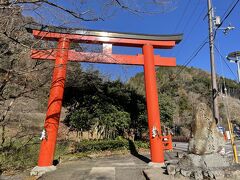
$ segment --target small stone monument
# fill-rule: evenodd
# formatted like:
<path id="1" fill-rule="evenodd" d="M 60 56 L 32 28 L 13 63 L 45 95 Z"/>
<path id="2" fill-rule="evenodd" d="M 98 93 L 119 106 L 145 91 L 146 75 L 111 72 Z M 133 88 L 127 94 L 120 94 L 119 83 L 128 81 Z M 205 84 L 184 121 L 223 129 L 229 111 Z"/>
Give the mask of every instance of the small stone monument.
<path id="1" fill-rule="evenodd" d="M 225 143 L 223 135 L 219 132 L 218 132 L 215 120 L 209 107 L 204 103 L 200 103 L 196 108 L 192 126 L 191 137 L 189 142 L 188 153 L 183 156 L 183 157 L 172 163 L 167 164 L 167 168 L 168 174 L 173 175 L 176 177 L 179 176 L 191 177 L 197 179 L 216 179 L 223 178 L 229 172 L 229 168 L 231 164 L 228 158 L 220 154 L 221 151 L 224 147 Z"/>

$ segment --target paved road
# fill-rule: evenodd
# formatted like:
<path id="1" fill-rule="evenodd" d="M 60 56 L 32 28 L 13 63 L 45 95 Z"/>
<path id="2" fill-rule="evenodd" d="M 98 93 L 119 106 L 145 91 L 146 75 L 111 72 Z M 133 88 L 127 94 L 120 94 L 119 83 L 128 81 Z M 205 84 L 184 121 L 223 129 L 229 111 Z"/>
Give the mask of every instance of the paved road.
<path id="1" fill-rule="evenodd" d="M 42 177 L 41 180 L 52 180 L 56 179 L 61 180 L 136 180 L 145 180 L 142 170 L 148 167 L 147 164 L 150 160 L 145 156 L 139 156 L 139 158 L 131 155 L 121 155 L 114 156 L 94 159 L 78 160 L 80 161 L 69 162 L 59 165 L 57 170 L 53 172 L 47 174 Z"/>
<path id="2" fill-rule="evenodd" d="M 174 149 L 175 150 L 182 152 L 187 152 L 188 144 L 189 143 L 175 142 L 177 143 L 173 143 Z M 233 153 L 232 148 L 230 141 L 228 141 L 225 146 L 225 152 L 228 157 L 233 157 Z M 235 142 L 237 146 L 237 150 L 239 159 L 240 159 L 240 140 L 239 140 L 235 141 Z"/>

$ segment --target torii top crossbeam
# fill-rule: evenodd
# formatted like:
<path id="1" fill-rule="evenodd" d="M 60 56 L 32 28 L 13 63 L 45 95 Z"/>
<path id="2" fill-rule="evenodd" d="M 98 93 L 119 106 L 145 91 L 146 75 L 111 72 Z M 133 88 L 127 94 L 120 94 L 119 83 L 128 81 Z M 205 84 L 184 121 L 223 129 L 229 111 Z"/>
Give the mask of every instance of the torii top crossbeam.
<path id="1" fill-rule="evenodd" d="M 28 25 L 26 28 L 32 31 L 33 35 L 37 38 L 49 39 L 56 40 L 60 38 L 65 37 L 75 42 L 97 43 L 99 44 L 106 43 L 110 43 L 117 46 L 140 47 L 145 44 L 151 44 L 155 48 L 165 49 L 174 47 L 176 43 L 179 43 L 182 39 L 182 34 L 172 35 L 161 35 L 153 34 L 155 35 L 146 34 L 130 33 L 114 32 L 95 30 L 91 30 L 71 28 L 62 28 L 52 26 L 34 25 Z"/>
<path id="2" fill-rule="evenodd" d="M 26 28 L 31 31 L 34 37 L 40 39 L 58 41 L 57 48 L 44 50 L 32 50 L 32 55 L 30 56 L 34 59 L 55 60 L 53 75 L 48 104 L 48 108 L 44 127 L 47 138 L 43 136 L 39 155 L 38 166 L 51 166 L 54 155 L 61 109 L 63 96 L 64 86 L 66 78 L 66 69 L 68 60 L 80 62 L 108 63 L 117 64 L 144 65 L 144 73 L 147 107 L 149 134 L 151 158 L 151 162 L 163 163 L 164 159 L 162 138 L 159 107 L 157 86 L 156 81 L 155 66 L 176 66 L 176 61 L 174 57 L 162 57 L 158 55 L 154 55 L 154 48 L 161 49 L 167 49 L 172 48 L 181 41 L 183 35 L 157 35 L 139 34 L 127 33 L 111 32 L 65 28 L 53 27 L 37 25 L 31 25 Z M 70 49 L 70 42 L 98 44 L 102 44 L 103 48 L 102 53 L 80 52 Z M 143 54 L 136 55 L 116 54 L 112 54 L 112 46 L 141 47 L 143 51 Z"/>
<path id="3" fill-rule="evenodd" d="M 80 52 L 73 50 L 69 50 L 68 55 L 68 60 L 73 61 L 85 62 L 102 63 L 120 64 L 135 65 L 143 65 L 143 55 L 140 54 L 135 56 L 132 55 L 112 54 L 112 46 L 141 47 L 146 44 L 149 44 L 153 46 L 153 48 L 160 49 L 169 49 L 175 46 L 175 44 L 180 42 L 182 38 L 182 34 L 174 35 L 159 35 L 139 34 L 127 33 L 111 32 L 92 30 L 85 30 L 70 28 L 62 28 L 50 26 L 31 25 L 27 27 L 31 31 L 35 38 L 51 40 L 56 41 L 64 37 L 68 39 L 72 42 L 99 44 L 103 44 L 103 53 L 92 53 Z M 32 50 L 32 59 L 42 59 L 55 60 L 56 49 L 52 49 L 50 50 Z M 154 55 L 154 62 L 155 66 L 175 66 L 176 64 L 175 58 L 169 57 L 161 57 L 158 55 Z"/>

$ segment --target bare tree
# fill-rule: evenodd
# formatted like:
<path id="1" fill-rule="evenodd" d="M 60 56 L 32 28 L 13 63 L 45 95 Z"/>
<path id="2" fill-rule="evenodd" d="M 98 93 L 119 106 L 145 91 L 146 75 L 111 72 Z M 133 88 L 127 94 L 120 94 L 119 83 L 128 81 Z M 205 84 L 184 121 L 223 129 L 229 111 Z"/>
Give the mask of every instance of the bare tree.
<path id="1" fill-rule="evenodd" d="M 1 140 L 1 146 L 6 142 L 6 137 L 12 137 L 5 133 L 9 130 L 6 130 L 7 125 L 13 124 L 17 125 L 19 131 L 14 131 L 10 133 L 14 135 L 15 139 L 18 133 L 25 131 L 22 121 L 23 117 L 20 118 L 18 115 L 19 112 L 29 109 L 27 108 L 23 108 L 23 104 L 27 102 L 22 100 L 25 98 L 29 101 L 37 98 L 36 95 L 41 95 L 39 88 L 43 87 L 47 90 L 45 92 L 46 94 L 49 85 L 47 84 L 49 81 L 51 76 L 50 75 L 49 63 L 41 63 L 31 60 L 29 56 L 30 52 L 31 46 L 34 42 L 29 33 L 25 30 L 24 25 L 32 21 L 31 18 L 25 18 L 21 13 L 21 8 L 17 7 L 9 9 L 9 8 L 3 9 L 5 8 L 0 9 L 0 13 L 1 17 L 0 22 L 0 81 L 0 112 Z M 43 76 L 38 76 L 40 71 Z M 44 88 L 42 88 L 42 93 L 44 92 Z"/>
<path id="2" fill-rule="evenodd" d="M 64 3 L 63 1 L 36 0 L 35 0 L 0 0 L 0 5 L 3 8 L 10 8 L 19 7 L 28 15 L 34 17 L 36 21 L 47 24 L 52 24 L 63 25 L 70 24 L 82 21 L 103 21 L 109 18 L 114 16 L 119 10 L 124 10 L 137 15 L 145 14 L 150 14 L 163 13 L 175 9 L 177 6 L 177 0 L 142 0 L 141 2 L 137 0 L 94 0 L 90 1 L 82 0 L 69 0 Z"/>

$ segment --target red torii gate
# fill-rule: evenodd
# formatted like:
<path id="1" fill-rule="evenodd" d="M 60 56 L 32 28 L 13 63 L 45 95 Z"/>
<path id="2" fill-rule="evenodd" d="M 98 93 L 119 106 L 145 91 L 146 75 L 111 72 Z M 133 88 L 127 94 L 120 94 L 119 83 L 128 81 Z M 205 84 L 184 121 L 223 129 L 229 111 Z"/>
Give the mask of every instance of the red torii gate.
<path id="1" fill-rule="evenodd" d="M 143 65 L 144 67 L 145 86 L 146 94 L 148 121 L 150 145 L 151 161 L 155 163 L 164 163 L 164 156 L 162 140 L 162 135 L 160 123 L 160 116 L 158 100 L 158 94 L 156 80 L 155 66 L 176 66 L 176 60 L 172 57 L 162 57 L 158 55 L 154 55 L 154 48 L 161 49 L 167 49 L 172 48 L 181 41 L 183 35 L 150 35 L 97 31 L 89 30 L 84 30 L 64 28 L 59 28 L 55 27 L 34 25 L 27 27 L 32 33 L 35 38 L 54 41 L 58 41 L 57 49 L 41 50 L 32 50 L 32 55 L 30 56 L 34 59 L 51 60 L 55 60 L 55 65 L 53 73 L 52 81 L 48 103 L 48 106 L 44 128 L 48 137 L 43 139 L 41 144 L 38 162 L 38 167 L 47 167 L 52 166 L 56 144 L 59 121 L 62 104 L 67 65 L 68 60 L 72 61 L 81 62 L 107 63 L 116 64 Z M 103 53 L 79 52 L 69 49 L 71 42 L 83 43 L 102 44 L 103 46 Z M 126 55 L 112 54 L 112 45 L 120 46 L 135 47 L 141 47 L 144 53 L 135 56 L 131 55 Z"/>

